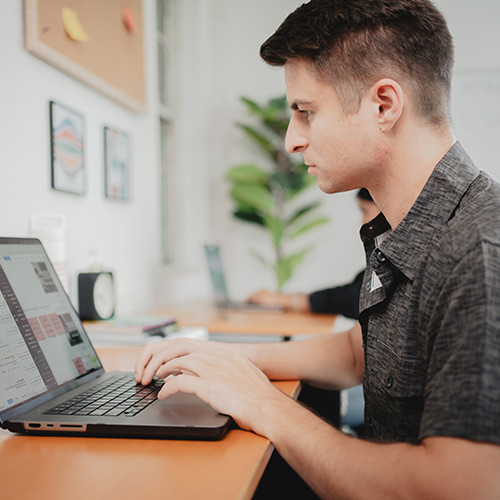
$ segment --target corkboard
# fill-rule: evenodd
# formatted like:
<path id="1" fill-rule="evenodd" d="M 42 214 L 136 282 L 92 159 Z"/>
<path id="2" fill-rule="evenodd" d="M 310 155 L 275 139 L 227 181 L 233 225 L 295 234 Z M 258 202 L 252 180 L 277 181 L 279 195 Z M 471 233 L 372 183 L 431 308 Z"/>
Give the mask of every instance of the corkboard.
<path id="1" fill-rule="evenodd" d="M 62 71 L 90 86 L 122 104 L 138 112 L 146 112 L 146 91 L 144 50 L 143 5 L 142 0 L 25 0 L 25 30 L 27 50 Z M 73 39 L 66 30 L 63 21 L 63 11 L 66 7 L 75 12 L 88 39 L 80 41 Z M 123 22 L 123 9 L 128 7 L 132 15 L 134 28 L 131 32 Z"/>

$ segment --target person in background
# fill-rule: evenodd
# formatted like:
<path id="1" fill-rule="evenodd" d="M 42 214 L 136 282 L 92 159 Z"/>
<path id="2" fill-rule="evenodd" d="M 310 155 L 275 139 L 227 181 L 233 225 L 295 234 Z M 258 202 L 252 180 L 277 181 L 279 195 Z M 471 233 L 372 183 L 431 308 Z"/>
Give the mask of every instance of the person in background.
<path id="1" fill-rule="evenodd" d="M 352 282 L 343 285 L 316 291 L 310 294 L 300 293 L 292 293 L 288 294 L 263 290 L 254 293 L 248 298 L 248 302 L 282 307 L 286 310 L 297 312 L 308 312 L 341 315 L 353 319 L 358 319 L 360 290 L 364 274 L 364 269 L 356 275 Z M 367 189 L 362 188 L 357 191 L 357 200 L 362 216 L 362 226 L 378 216 L 379 210 Z"/>

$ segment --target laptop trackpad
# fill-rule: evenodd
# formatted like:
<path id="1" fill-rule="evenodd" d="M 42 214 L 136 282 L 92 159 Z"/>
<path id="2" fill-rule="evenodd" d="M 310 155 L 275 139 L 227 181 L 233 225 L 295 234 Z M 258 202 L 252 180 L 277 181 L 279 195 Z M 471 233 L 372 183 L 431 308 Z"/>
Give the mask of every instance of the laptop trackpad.
<path id="1" fill-rule="evenodd" d="M 159 400 L 153 407 L 161 419 L 174 425 L 189 426 L 218 427 L 230 418 L 221 414 L 216 410 L 193 394 L 177 393 L 164 400 Z"/>
<path id="2" fill-rule="evenodd" d="M 169 406 L 195 406 L 200 407 L 200 406 L 204 407 L 205 406 L 211 408 L 208 404 L 204 402 L 194 394 L 193 394 L 179 392 L 172 395 L 166 400 L 160 400 L 163 402 L 168 403 Z"/>

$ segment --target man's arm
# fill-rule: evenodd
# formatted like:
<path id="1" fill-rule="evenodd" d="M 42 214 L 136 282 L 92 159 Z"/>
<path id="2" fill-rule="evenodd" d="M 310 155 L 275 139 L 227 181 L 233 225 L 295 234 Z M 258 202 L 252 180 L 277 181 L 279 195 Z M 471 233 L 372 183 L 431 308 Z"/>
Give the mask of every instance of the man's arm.
<path id="1" fill-rule="evenodd" d="M 419 445 L 403 444 L 378 444 L 360 440 L 344 435 L 296 403 L 284 400 L 273 406 L 264 406 L 259 418 L 267 424 L 261 430 L 272 442 L 281 455 L 322 498 L 371 499 L 391 499 L 395 498 L 414 499 L 500 499 L 500 446 L 447 437 L 429 437 Z"/>
<path id="2" fill-rule="evenodd" d="M 357 322 L 349 331 L 315 336 L 308 339 L 298 341 L 260 344 L 256 343 L 219 343 L 181 339 L 156 343 L 145 347 L 136 363 L 136 380 L 147 385 L 163 365 L 172 359 L 194 353 L 208 353 L 222 350 L 240 354 L 246 357 L 272 380 L 301 380 L 320 387 L 332 389 L 343 389 L 359 384 L 363 375 L 363 357 L 361 327 Z"/>
<path id="3" fill-rule="evenodd" d="M 287 342 L 276 344 L 249 344 L 247 352 L 250 359 L 257 366 L 272 380 L 287 379 L 297 379 L 317 387 L 340 390 L 357 385 L 362 381 L 364 366 L 361 327 L 357 322 L 351 329 L 343 332 L 317 335 L 306 340 Z"/>
<path id="4" fill-rule="evenodd" d="M 231 415 L 242 428 L 249 429 L 270 439 L 283 457 L 322 497 L 363 499 L 384 498 L 441 498 L 465 499 L 499 498 L 500 484 L 500 446 L 446 437 L 429 437 L 419 445 L 397 444 L 377 444 L 355 439 L 341 433 L 273 386 L 257 364 L 272 378 L 305 378 L 325 386 L 339 386 L 346 382 L 355 380 L 361 374 L 362 354 L 359 326 L 349 332 L 327 336 L 318 336 L 307 341 L 259 345 L 249 344 L 244 354 L 240 345 L 185 341 L 178 341 L 154 344 L 146 348 L 137 364 L 137 379 L 145 382 L 155 373 L 166 380 L 159 397 L 165 398 L 178 391 L 194 393 L 222 413 Z M 350 378 L 337 378 L 341 368 L 351 372 Z M 320 372 L 329 369 L 329 377 Z"/>

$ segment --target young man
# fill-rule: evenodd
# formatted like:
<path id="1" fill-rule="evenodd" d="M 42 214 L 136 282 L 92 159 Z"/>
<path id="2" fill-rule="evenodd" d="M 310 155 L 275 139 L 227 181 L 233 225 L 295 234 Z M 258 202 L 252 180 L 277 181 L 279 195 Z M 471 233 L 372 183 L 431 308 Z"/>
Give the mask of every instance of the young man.
<path id="1" fill-rule="evenodd" d="M 186 341 L 155 344 L 145 349 L 136 365 L 137 380 L 147 384 L 155 374 L 166 379 L 160 398 L 178 391 L 194 392 L 223 413 L 232 415 L 239 425 L 269 438 L 282 456 L 322 497 L 359 498 L 498 498 L 500 487 L 500 244 L 500 187 L 476 168 L 455 138 L 448 118 L 453 44 L 443 17 L 428 0 L 314 0 L 294 11 L 261 49 L 261 55 L 270 64 L 284 66 L 287 96 L 293 112 L 287 136 L 288 151 L 301 153 L 323 192 L 332 193 L 366 187 L 383 213 L 360 230 L 368 259 L 361 298 L 359 323 L 351 331 L 294 342 L 269 345 L 228 345 Z M 371 440 L 359 440 L 343 435 L 273 387 L 268 379 L 298 378 L 322 387 L 345 388 L 363 381 L 365 397 L 365 426 Z"/>
<path id="2" fill-rule="evenodd" d="M 286 310 L 298 312 L 309 312 L 342 315 L 348 318 L 357 319 L 359 314 L 359 297 L 364 274 L 364 270 L 357 274 L 353 281 L 343 285 L 315 291 L 309 294 L 303 293 L 283 293 L 266 290 L 260 290 L 252 294 L 247 300 L 251 303 L 282 307 Z M 379 211 L 370 194 L 366 188 L 362 188 L 357 191 L 356 195 L 359 208 L 362 214 L 362 224 L 368 223 L 378 215 Z"/>

